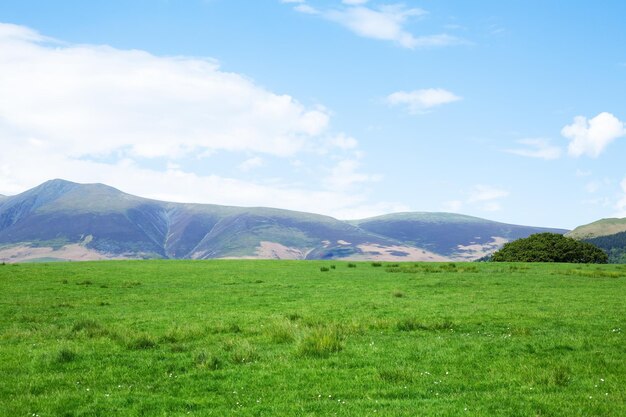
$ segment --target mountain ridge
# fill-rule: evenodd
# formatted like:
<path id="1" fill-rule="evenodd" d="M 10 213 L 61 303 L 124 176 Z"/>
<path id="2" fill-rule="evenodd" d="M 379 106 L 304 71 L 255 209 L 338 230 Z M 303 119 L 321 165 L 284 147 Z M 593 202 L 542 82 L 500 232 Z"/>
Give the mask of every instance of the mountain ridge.
<path id="1" fill-rule="evenodd" d="M 20 194 L 0 199 L 0 260 L 12 262 L 55 258 L 64 260 L 162 258 L 169 259 L 248 258 L 447 261 L 451 260 L 473 260 L 492 252 L 507 241 L 541 231 L 567 232 L 563 230 L 511 225 L 459 214 L 422 212 L 396 213 L 364 219 L 344 221 L 328 216 L 268 207 L 240 207 L 209 204 L 177 203 L 149 199 L 128 194 L 104 184 L 80 184 L 55 178 Z"/>

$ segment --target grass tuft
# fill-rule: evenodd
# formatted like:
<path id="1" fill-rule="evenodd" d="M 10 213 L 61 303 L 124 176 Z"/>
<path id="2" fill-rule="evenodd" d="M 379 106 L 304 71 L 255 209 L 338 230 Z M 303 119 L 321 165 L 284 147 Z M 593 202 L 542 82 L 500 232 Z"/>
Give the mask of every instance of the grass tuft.
<path id="1" fill-rule="evenodd" d="M 293 342 L 296 338 L 298 331 L 298 326 L 291 321 L 285 320 L 281 320 L 279 321 L 273 321 L 270 325 L 266 327 L 266 332 L 270 339 L 274 343 L 288 343 Z"/>
<path id="2" fill-rule="evenodd" d="M 378 375 L 379 379 L 387 383 L 394 384 L 401 384 L 408 383 L 413 381 L 413 377 L 410 371 L 402 368 L 395 368 L 393 369 L 382 369 L 378 370 Z"/>
<path id="3" fill-rule="evenodd" d="M 290 313 L 286 315 L 286 318 L 291 321 L 296 321 L 302 319 L 302 317 L 300 314 L 296 313 Z"/>
<path id="4" fill-rule="evenodd" d="M 79 335 L 83 335 L 90 338 L 103 337 L 110 336 L 110 332 L 104 327 L 93 319 L 82 319 L 73 324 L 71 329 L 71 333 Z"/>
<path id="5" fill-rule="evenodd" d="M 433 331 L 454 330 L 454 323 L 448 320 L 445 320 L 438 322 L 428 324 L 420 321 L 414 318 L 407 318 L 397 322 L 396 328 L 400 331 L 414 331 L 418 330 L 429 331 Z"/>
<path id="6" fill-rule="evenodd" d="M 145 350 L 155 348 L 157 344 L 150 336 L 146 335 L 140 335 L 127 343 L 127 348 L 133 350 Z"/>
<path id="7" fill-rule="evenodd" d="M 223 360 L 219 357 L 213 354 L 207 354 L 206 352 L 202 351 L 195 356 L 194 361 L 197 367 L 212 370 L 217 370 L 223 368 Z"/>
<path id="8" fill-rule="evenodd" d="M 223 348 L 228 354 L 230 361 L 235 364 L 243 364 L 255 362 L 259 359 L 259 355 L 254 345 L 253 345 L 246 339 L 241 339 L 228 339 L 225 343 Z"/>
<path id="9" fill-rule="evenodd" d="M 55 359 L 56 362 L 61 364 L 68 363 L 73 361 L 77 358 L 77 354 L 73 351 L 66 347 L 62 347 L 57 353 Z"/>
<path id="10" fill-rule="evenodd" d="M 334 353 L 341 351 L 343 347 L 344 336 L 338 326 L 326 326 L 312 329 L 299 341 L 297 348 L 297 355 L 301 357 L 308 357 L 325 358 Z"/>
<path id="11" fill-rule="evenodd" d="M 570 371 L 567 367 L 559 366 L 554 371 L 552 377 L 552 382 L 557 386 L 563 387 L 569 384 L 571 380 Z"/>

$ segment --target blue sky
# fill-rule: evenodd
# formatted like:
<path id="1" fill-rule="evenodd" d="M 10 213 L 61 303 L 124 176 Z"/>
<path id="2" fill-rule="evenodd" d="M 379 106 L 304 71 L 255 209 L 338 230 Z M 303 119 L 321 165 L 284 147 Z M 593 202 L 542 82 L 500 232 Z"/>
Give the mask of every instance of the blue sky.
<path id="1" fill-rule="evenodd" d="M 511 223 L 570 228 L 605 217 L 626 217 L 626 56 L 625 3 L 618 1 L 591 2 L 497 1 L 392 1 L 169 0 L 84 1 L 4 0 L 0 5 L 0 143 L 4 150 L 0 158 L 0 194 L 16 194 L 50 178 L 107 183 L 130 193 L 158 199 L 249 206 L 270 206 L 323 213 L 342 218 L 356 218 L 398 211 L 453 211 Z"/>

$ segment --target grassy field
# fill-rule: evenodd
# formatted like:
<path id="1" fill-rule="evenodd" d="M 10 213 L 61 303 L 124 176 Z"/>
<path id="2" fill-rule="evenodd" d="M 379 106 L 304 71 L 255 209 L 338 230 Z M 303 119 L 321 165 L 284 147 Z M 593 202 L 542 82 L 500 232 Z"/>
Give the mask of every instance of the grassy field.
<path id="1" fill-rule="evenodd" d="M 119 262 L 18 264 L 0 266 L 0 416 L 546 416 L 626 416 L 626 266 L 491 264 L 384 264 L 305 261 L 129 261 Z"/>

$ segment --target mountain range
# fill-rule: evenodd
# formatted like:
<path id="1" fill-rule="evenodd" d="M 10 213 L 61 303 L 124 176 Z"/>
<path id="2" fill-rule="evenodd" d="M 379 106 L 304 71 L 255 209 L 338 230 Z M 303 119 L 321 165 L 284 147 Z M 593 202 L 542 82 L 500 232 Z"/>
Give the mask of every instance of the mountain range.
<path id="1" fill-rule="evenodd" d="M 251 208 L 201 204 L 172 203 L 137 197 L 103 184 L 80 184 L 58 179 L 49 181 L 16 196 L 0 196 L 0 261 L 9 262 L 66 260 L 127 259 L 199 259 L 222 258 L 386 260 L 436 261 L 475 260 L 493 252 L 506 242 L 541 232 L 566 233 L 567 230 L 514 225 L 458 214 L 420 212 L 391 214 L 365 219 L 345 221 L 322 215 L 271 208 Z"/>

